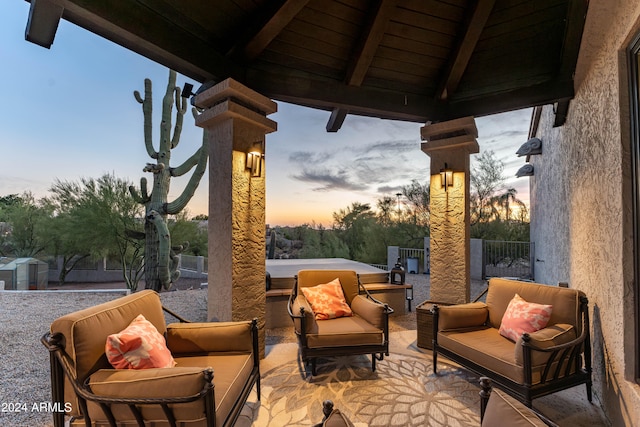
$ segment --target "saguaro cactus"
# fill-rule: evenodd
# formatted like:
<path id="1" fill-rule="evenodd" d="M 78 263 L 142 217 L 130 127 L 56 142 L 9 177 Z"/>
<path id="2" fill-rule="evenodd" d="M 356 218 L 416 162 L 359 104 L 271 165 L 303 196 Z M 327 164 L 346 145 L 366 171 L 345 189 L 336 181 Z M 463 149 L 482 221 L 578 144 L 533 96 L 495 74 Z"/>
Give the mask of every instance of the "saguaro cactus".
<path id="1" fill-rule="evenodd" d="M 179 276 L 177 256 L 185 246 L 172 246 L 167 223 L 167 216 L 176 214 L 183 210 L 193 195 L 206 168 L 208 156 L 206 143 L 207 139 L 205 131 L 201 147 L 181 165 L 174 168 L 170 166 L 171 151 L 179 145 L 184 115 L 187 107 L 187 98 L 181 97 L 181 90 L 176 85 L 176 72 L 171 69 L 162 105 L 162 121 L 160 127 L 159 150 L 155 150 L 152 138 L 152 84 L 150 79 L 145 79 L 145 90 L 143 99 L 138 91 L 134 92 L 135 99 L 142 105 L 144 120 L 144 139 L 147 153 L 157 163 L 147 163 L 143 171 L 153 173 L 153 186 L 150 194 L 148 190 L 146 177 L 140 180 L 140 193 L 132 186 L 130 191 L 134 199 L 145 206 L 145 261 L 144 265 L 146 288 L 159 291 L 163 288 L 167 289 Z M 167 202 L 171 178 L 184 175 L 195 168 L 182 194 L 172 202 Z M 172 111 L 174 104 L 176 108 L 176 119 L 172 135 Z M 194 108 L 193 113 L 197 114 Z"/>

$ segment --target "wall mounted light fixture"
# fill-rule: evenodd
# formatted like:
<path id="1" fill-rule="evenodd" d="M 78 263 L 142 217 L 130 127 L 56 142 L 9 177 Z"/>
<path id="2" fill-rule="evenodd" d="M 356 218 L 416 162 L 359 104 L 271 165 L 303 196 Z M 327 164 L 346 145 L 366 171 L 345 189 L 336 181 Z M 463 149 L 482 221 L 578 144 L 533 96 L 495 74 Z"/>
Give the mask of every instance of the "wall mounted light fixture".
<path id="1" fill-rule="evenodd" d="M 526 156 L 526 161 L 529 162 L 531 155 L 537 155 L 542 154 L 542 141 L 538 138 L 531 138 L 526 142 L 518 149 L 516 153 L 519 157 Z"/>
<path id="2" fill-rule="evenodd" d="M 534 174 L 534 166 L 530 164 L 526 164 L 520 168 L 519 169 L 516 173 L 516 177 L 531 176 L 535 175 Z"/>
<path id="3" fill-rule="evenodd" d="M 260 177 L 262 170 L 262 160 L 264 156 L 264 142 L 255 142 L 247 153 L 246 158 L 246 168 L 251 171 L 251 177 Z"/>
<path id="4" fill-rule="evenodd" d="M 193 85 L 189 83 L 185 82 L 182 90 L 181 91 L 181 97 L 188 98 L 194 95 L 196 94 L 192 92 L 193 90 Z"/>
<path id="5" fill-rule="evenodd" d="M 447 163 L 444 163 L 444 168 L 440 170 L 441 180 L 442 187 L 447 191 L 447 188 L 453 186 L 453 170 L 448 167 Z"/>

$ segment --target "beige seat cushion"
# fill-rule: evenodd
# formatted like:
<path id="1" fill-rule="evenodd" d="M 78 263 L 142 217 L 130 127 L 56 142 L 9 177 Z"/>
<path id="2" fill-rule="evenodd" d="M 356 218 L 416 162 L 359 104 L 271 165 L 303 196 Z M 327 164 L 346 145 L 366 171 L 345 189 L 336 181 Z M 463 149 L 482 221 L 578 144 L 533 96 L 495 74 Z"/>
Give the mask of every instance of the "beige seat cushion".
<path id="1" fill-rule="evenodd" d="M 223 425 L 243 387 L 247 382 L 253 367 L 253 355 L 246 353 L 223 355 L 213 353 L 206 356 L 176 357 L 177 366 L 173 368 L 133 371 L 113 370 L 101 370 L 92 375 L 90 379 L 92 389 L 95 393 L 112 397 L 171 397 L 197 394 L 204 386 L 202 371 L 208 366 L 214 369 L 214 387 L 217 425 Z M 183 404 L 175 406 L 175 414 L 178 421 L 188 423 L 184 425 L 204 425 L 205 418 L 204 399 L 187 405 Z M 144 418 L 164 425 L 165 416 L 163 410 L 157 406 L 150 406 L 143 409 Z M 90 404 L 88 408 L 91 418 L 99 423 L 107 422 L 103 412 L 96 404 Z M 112 405 L 116 419 L 131 419 L 131 411 L 124 405 Z M 154 378 L 149 381 L 149 374 Z"/>
<path id="2" fill-rule="evenodd" d="M 539 348 L 548 348 L 566 343 L 576 339 L 575 329 L 572 325 L 564 324 L 553 325 L 530 334 L 530 344 Z M 533 365 L 540 365 L 544 363 L 549 359 L 550 353 L 536 351 L 532 351 L 532 361 Z M 515 348 L 515 360 L 518 365 L 523 365 L 523 355 L 522 344 L 523 340 L 521 336 L 516 343 Z"/>
<path id="3" fill-rule="evenodd" d="M 499 390 L 494 388 L 489 399 L 482 422 L 482 427 L 501 427 L 507 425 L 511 427 L 546 427 L 547 425 L 533 412 L 522 403 L 511 397 Z"/>
<path id="4" fill-rule="evenodd" d="M 199 393 L 205 386 L 205 378 L 203 374 L 203 368 L 190 368 L 159 368 L 139 370 L 124 370 L 106 369 L 100 370 L 89 377 L 89 384 L 93 393 L 106 397 L 116 397 L 124 398 L 129 397 L 166 398 L 195 395 Z M 173 406 L 175 416 L 177 420 L 197 422 L 205 420 L 204 399 L 192 403 Z M 143 416 L 146 420 L 161 423 L 167 420 L 160 406 L 140 406 Z M 98 423 L 106 423 L 107 419 L 100 407 L 96 403 L 88 402 L 88 408 L 91 419 Z M 130 409 L 123 405 L 112 405 L 112 410 L 117 420 L 129 420 L 133 417 Z"/>
<path id="5" fill-rule="evenodd" d="M 484 327 L 475 329 L 466 329 L 446 331 L 442 331 L 438 333 L 438 345 L 450 350 L 492 371 L 508 377 L 517 382 L 521 383 L 524 379 L 522 367 L 517 365 L 515 361 L 514 347 L 514 343 L 499 334 L 497 329 L 489 327 Z"/>
<path id="6" fill-rule="evenodd" d="M 172 323 L 167 326 L 167 344 L 174 357 L 178 357 L 182 354 L 203 354 L 219 352 L 240 352 L 249 353 L 253 351 L 252 328 L 252 322 L 204 322 L 182 323 Z"/>
<path id="7" fill-rule="evenodd" d="M 212 353 L 207 356 L 177 357 L 176 360 L 178 367 L 212 367 L 214 370 L 214 375 L 216 419 L 216 425 L 223 425 L 224 421 L 228 416 L 243 388 L 247 382 L 253 368 L 253 355 L 250 353 L 226 354 L 222 355 Z"/>
<path id="8" fill-rule="evenodd" d="M 361 345 L 382 345 L 384 338 L 384 334 L 382 330 L 377 328 L 358 316 L 353 316 L 334 319 L 317 321 L 317 326 L 318 330 L 317 334 L 307 334 L 307 344 L 309 348 L 335 347 L 339 347 Z"/>
<path id="9" fill-rule="evenodd" d="M 357 295 L 352 302 L 352 308 L 354 313 L 358 316 L 362 318 L 375 327 L 381 330 L 384 328 L 387 317 L 384 305 L 375 302 L 363 295 Z"/>
<path id="10" fill-rule="evenodd" d="M 438 333 L 438 345 L 450 350 L 494 372 L 509 378 L 515 382 L 522 384 L 524 380 L 524 370 L 522 364 L 516 358 L 517 351 L 514 343 L 501 335 L 497 329 L 488 327 L 473 329 L 465 329 L 449 331 L 442 331 Z M 533 352 L 532 378 L 533 385 L 539 383 L 548 357 L 547 353 Z M 549 338 L 550 346 L 554 339 L 565 342 L 575 336 L 572 328 L 558 339 L 555 335 Z M 540 330 L 547 335 L 547 330 Z M 523 353 L 520 349 L 519 356 Z"/>
<path id="11" fill-rule="evenodd" d="M 445 305 L 439 307 L 439 317 L 438 326 L 440 330 L 456 329 L 460 328 L 479 327 L 485 324 L 489 315 L 487 305 L 481 302 L 475 302 L 473 303 L 459 304 L 447 306 Z"/>

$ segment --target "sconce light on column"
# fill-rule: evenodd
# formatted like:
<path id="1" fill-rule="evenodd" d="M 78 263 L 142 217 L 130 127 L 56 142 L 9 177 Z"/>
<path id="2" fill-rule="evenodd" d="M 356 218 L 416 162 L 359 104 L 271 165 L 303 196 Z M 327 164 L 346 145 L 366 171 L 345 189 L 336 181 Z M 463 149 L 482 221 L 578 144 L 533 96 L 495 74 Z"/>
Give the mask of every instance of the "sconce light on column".
<path id="1" fill-rule="evenodd" d="M 196 94 L 194 93 L 193 92 L 193 85 L 189 83 L 185 82 L 182 90 L 181 91 L 181 97 L 188 98 Z"/>
<path id="2" fill-rule="evenodd" d="M 246 168 L 251 171 L 251 177 L 260 177 L 262 170 L 262 160 L 264 156 L 264 146 L 263 142 L 255 142 L 247 153 L 246 158 Z"/>
<path id="3" fill-rule="evenodd" d="M 449 166 L 445 162 L 444 167 L 444 168 L 440 170 L 441 180 L 442 187 L 447 191 L 447 188 L 453 186 L 453 170 L 447 167 Z"/>

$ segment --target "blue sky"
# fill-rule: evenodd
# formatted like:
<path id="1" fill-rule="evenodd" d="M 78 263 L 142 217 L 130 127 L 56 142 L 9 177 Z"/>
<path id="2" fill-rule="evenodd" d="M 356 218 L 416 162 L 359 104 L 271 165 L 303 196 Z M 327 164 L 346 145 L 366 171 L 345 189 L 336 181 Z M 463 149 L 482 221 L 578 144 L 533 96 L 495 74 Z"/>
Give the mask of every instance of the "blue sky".
<path id="1" fill-rule="evenodd" d="M 133 90 L 143 91 L 144 78 L 150 78 L 154 86 L 154 112 L 159 115 L 159 102 L 166 86 L 169 69 L 62 20 L 50 51 L 24 40 L 29 4 L 19 0 L 4 2 L 0 19 L 0 80 L 5 88 L 0 111 L 0 196 L 31 191 L 37 197 L 44 197 L 56 178 L 65 181 L 76 181 L 83 177 L 98 177 L 108 172 L 136 183 L 144 176 L 142 169 L 148 160 L 142 137 L 143 121 L 141 107 L 133 97 Z M 420 151 L 420 123 L 399 122 L 349 115 L 339 133 L 327 133 L 325 129 L 330 113 L 278 102 L 278 112 L 270 116 L 278 125 L 278 131 L 268 135 L 266 140 L 267 222 L 273 225 L 295 225 L 314 222 L 330 226 L 333 213 L 355 202 L 375 204 L 376 199 L 393 194 L 413 179 L 425 182 L 429 176 L 429 157 Z M 476 119 L 481 150 L 493 149 L 504 164 L 509 186 L 516 188 L 521 199 L 528 201 L 528 179 L 513 176 L 525 160 L 515 156 L 515 151 L 526 140 L 531 113 L 529 109 Z M 187 113 L 181 143 L 172 153 L 172 165 L 178 165 L 195 151 L 201 143 L 202 131 L 194 125 L 192 116 Z M 191 214 L 207 213 L 207 174 L 188 208 Z M 178 196 L 189 175 L 172 184 L 170 200 Z M 155 117 L 153 132 L 157 138 L 159 117 Z M 178 76 L 178 85 L 182 86 L 186 77 Z"/>

